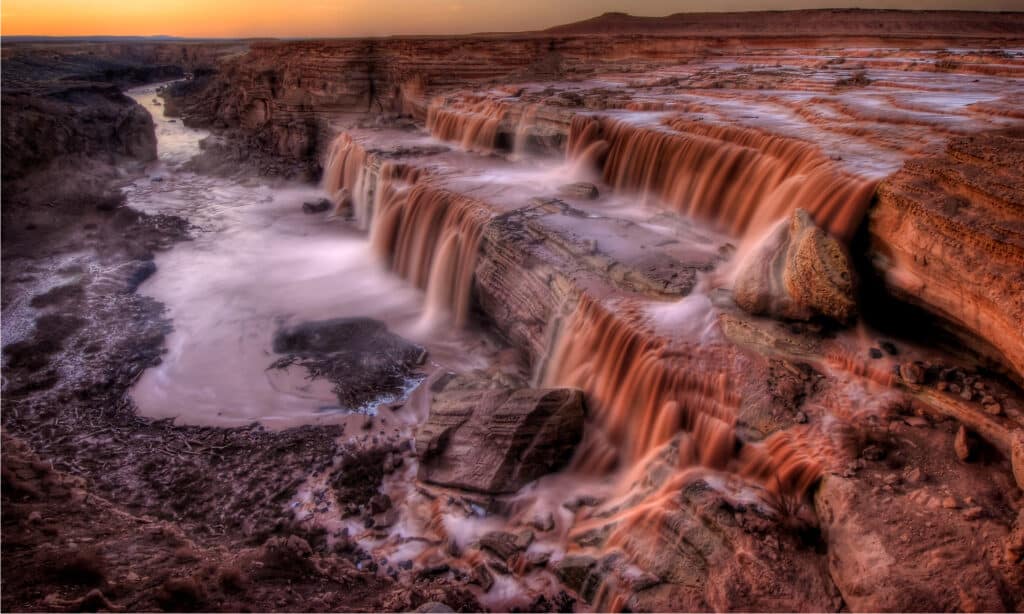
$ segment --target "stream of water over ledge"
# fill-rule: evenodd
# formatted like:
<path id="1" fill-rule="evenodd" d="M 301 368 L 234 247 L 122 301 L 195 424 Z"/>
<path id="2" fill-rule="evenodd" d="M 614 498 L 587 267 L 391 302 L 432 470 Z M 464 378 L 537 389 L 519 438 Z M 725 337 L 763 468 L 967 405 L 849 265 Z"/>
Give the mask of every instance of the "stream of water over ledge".
<path id="1" fill-rule="evenodd" d="M 425 326 L 422 320 L 423 293 L 381 267 L 365 238 L 339 224 L 325 224 L 320 215 L 304 215 L 302 203 L 322 199 L 323 193 L 313 186 L 246 178 L 228 178 L 190 172 L 188 162 L 201 152 L 200 141 L 210 135 L 164 116 L 156 85 L 127 92 L 152 114 L 156 126 L 159 159 L 145 176 L 127 188 L 127 204 L 146 213 L 182 216 L 192 225 L 193 238 L 156 257 L 157 271 L 139 290 L 165 304 L 173 327 L 162 364 L 144 372 L 132 391 L 141 415 L 203 425 L 236 426 L 257 421 L 270 428 L 346 421 L 354 413 L 373 413 L 406 400 L 424 378 L 440 370 L 476 368 L 486 364 L 483 338 L 445 325 Z M 404 384 L 404 393 L 380 394 L 356 407 L 343 405 L 326 379 L 312 378 L 300 367 L 269 368 L 278 356 L 272 350 L 275 330 L 308 321 L 369 316 L 384 323 L 389 330 L 427 349 L 429 362 Z M 412 394 L 414 411 L 423 396 Z M 416 413 L 405 409 L 402 414 L 414 419 Z"/>

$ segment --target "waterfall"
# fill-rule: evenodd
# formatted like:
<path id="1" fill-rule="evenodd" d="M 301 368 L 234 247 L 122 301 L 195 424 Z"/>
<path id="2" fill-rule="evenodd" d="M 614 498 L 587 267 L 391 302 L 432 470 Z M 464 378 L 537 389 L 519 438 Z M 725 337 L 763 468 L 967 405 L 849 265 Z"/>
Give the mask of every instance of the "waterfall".
<path id="1" fill-rule="evenodd" d="M 603 117 L 578 115 L 572 119 L 566 155 L 572 160 L 597 167 L 606 183 L 615 189 L 638 192 L 679 213 L 708 221 L 732 235 L 759 234 L 798 207 L 807 210 L 818 225 L 842 240 L 851 239 L 873 196 L 876 181 L 846 172 L 810 143 L 768 134 L 750 128 L 712 125 L 680 119 L 668 119 L 658 124 L 642 125 Z"/>

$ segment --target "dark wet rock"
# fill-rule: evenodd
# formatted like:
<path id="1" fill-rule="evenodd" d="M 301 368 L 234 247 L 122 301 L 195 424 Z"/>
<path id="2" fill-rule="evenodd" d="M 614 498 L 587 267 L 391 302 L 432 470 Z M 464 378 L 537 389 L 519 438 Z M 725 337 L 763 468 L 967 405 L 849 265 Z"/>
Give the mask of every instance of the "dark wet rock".
<path id="1" fill-rule="evenodd" d="M 389 496 L 384 494 L 373 496 L 369 503 L 370 510 L 372 514 L 380 514 L 392 508 L 392 502 Z"/>
<path id="2" fill-rule="evenodd" d="M 589 555 L 573 555 L 569 554 L 562 558 L 555 566 L 555 572 L 559 579 L 568 587 L 578 592 L 581 591 L 587 578 L 590 574 L 591 570 L 595 568 L 597 564 L 597 559 Z"/>
<path id="3" fill-rule="evenodd" d="M 332 202 L 325 198 L 314 201 L 307 201 L 303 203 L 302 207 L 303 213 L 310 214 L 321 213 L 330 209 Z"/>
<path id="4" fill-rule="evenodd" d="M 435 395 L 428 418 L 416 434 L 416 449 L 421 461 L 419 478 L 426 482 L 488 493 L 514 492 L 529 482 L 561 467 L 570 457 L 582 434 L 583 422 L 583 400 L 581 391 L 568 389 L 492 389 L 488 390 L 450 390 Z"/>
<path id="5" fill-rule="evenodd" d="M 285 369 L 293 365 L 304 366 L 310 378 L 322 377 L 332 382 L 339 401 L 345 408 L 354 409 L 377 400 L 401 394 L 426 358 L 425 349 L 390 332 L 383 323 L 369 318 L 340 318 L 328 320 L 308 322 L 280 329 L 275 335 L 273 341 L 273 352 L 286 355 L 272 364 L 270 368 Z"/>

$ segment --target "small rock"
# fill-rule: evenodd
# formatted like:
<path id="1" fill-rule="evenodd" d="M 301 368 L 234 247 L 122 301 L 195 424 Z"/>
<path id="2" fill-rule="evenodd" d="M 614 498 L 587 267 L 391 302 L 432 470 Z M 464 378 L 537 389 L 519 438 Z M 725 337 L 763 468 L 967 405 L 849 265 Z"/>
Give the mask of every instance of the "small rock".
<path id="1" fill-rule="evenodd" d="M 379 494 L 372 497 L 369 502 L 371 514 L 379 514 L 386 511 L 392 507 L 392 502 L 389 496 L 385 494 Z"/>
<path id="2" fill-rule="evenodd" d="M 373 524 L 371 528 L 380 529 L 387 529 L 394 525 L 398 519 L 398 511 L 394 508 L 389 508 L 389 509 L 372 517 Z"/>
<path id="3" fill-rule="evenodd" d="M 422 568 L 417 575 L 421 578 L 425 578 L 445 574 L 451 569 L 447 564 L 441 563 Z M 442 610 L 450 612 L 452 610 Z"/>
<path id="4" fill-rule="evenodd" d="M 470 580 L 470 583 L 477 584 L 486 592 L 490 590 L 494 583 L 494 578 L 493 576 L 486 566 L 481 564 L 476 566 L 473 570 Z"/>
<path id="5" fill-rule="evenodd" d="M 884 449 L 876 445 L 869 445 L 862 450 L 861 457 L 867 460 L 876 461 L 883 459 L 886 454 Z"/>
<path id="6" fill-rule="evenodd" d="M 308 201 L 303 203 L 302 207 L 303 213 L 310 214 L 321 213 L 330 209 L 332 202 L 325 198 L 315 201 Z"/>
<path id="7" fill-rule="evenodd" d="M 577 591 L 581 589 L 586 579 L 590 572 L 596 565 L 597 561 L 594 557 L 587 555 L 566 555 L 556 565 L 555 571 L 560 580 L 570 588 Z"/>
<path id="8" fill-rule="evenodd" d="M 526 561 L 529 567 L 544 567 L 549 561 L 551 553 L 547 551 L 534 551 L 526 553 Z"/>
<path id="9" fill-rule="evenodd" d="M 522 545 L 520 540 L 517 536 L 507 532 L 499 531 L 493 531 L 486 534 L 480 538 L 480 545 L 481 549 L 486 549 L 498 556 L 501 560 L 506 561 L 515 553 L 525 550 L 528 545 Z M 532 533 L 530 533 L 530 538 L 532 542 Z"/>
<path id="10" fill-rule="evenodd" d="M 902 380 L 907 383 L 917 385 L 924 383 L 924 371 L 920 365 L 916 363 L 905 363 L 900 365 L 899 369 L 899 373 Z"/>
<path id="11" fill-rule="evenodd" d="M 555 527 L 555 520 L 553 515 L 550 512 L 536 516 L 531 524 L 537 531 L 546 532 L 553 530 Z"/>
<path id="12" fill-rule="evenodd" d="M 563 503 L 563 507 L 571 511 L 576 511 L 582 507 L 594 507 L 598 505 L 602 502 L 599 498 L 589 495 L 581 495 L 567 502 Z"/>
<path id="13" fill-rule="evenodd" d="M 942 507 L 948 509 L 958 509 L 959 505 L 954 497 L 947 497 L 942 500 Z"/>
<path id="14" fill-rule="evenodd" d="M 1002 412 L 1002 407 L 1000 403 L 992 403 L 983 405 L 984 410 L 988 413 L 992 415 L 1000 415 Z"/>
<path id="15" fill-rule="evenodd" d="M 931 426 L 927 419 L 919 416 L 910 416 L 908 417 L 904 417 L 903 420 L 908 426 L 920 428 Z"/>
<path id="16" fill-rule="evenodd" d="M 416 608 L 413 612 L 421 613 L 438 614 L 455 612 L 454 610 L 448 606 L 446 604 L 434 601 L 430 601 L 423 604 Z"/>
<path id="17" fill-rule="evenodd" d="M 31 524 L 39 524 L 42 520 L 42 515 L 37 511 L 32 511 L 28 516 L 27 520 Z"/>
<path id="18" fill-rule="evenodd" d="M 521 550 L 526 550 L 532 543 L 534 539 L 534 532 L 527 530 L 516 533 L 516 538 L 515 545 Z"/>
<path id="19" fill-rule="evenodd" d="M 585 182 L 573 182 L 575 183 L 564 184 L 558 188 L 558 193 L 563 196 L 568 197 L 572 197 L 593 200 L 598 198 L 599 194 L 597 186 L 591 183 Z"/>
<path id="20" fill-rule="evenodd" d="M 921 469 L 916 467 L 904 473 L 904 479 L 909 483 L 917 484 L 923 482 L 925 477 Z"/>
<path id="21" fill-rule="evenodd" d="M 807 414 L 802 411 L 798 411 L 795 417 L 795 421 L 800 424 L 804 424 L 808 422 L 809 418 L 808 418 Z"/>
<path id="22" fill-rule="evenodd" d="M 968 401 L 972 400 L 973 396 L 973 390 L 969 387 L 965 386 L 960 393 L 961 398 Z"/>
<path id="23" fill-rule="evenodd" d="M 984 510 L 979 506 L 972 506 L 974 507 L 969 507 L 963 510 L 963 515 L 966 519 L 971 520 L 976 520 L 984 515 Z"/>
<path id="24" fill-rule="evenodd" d="M 972 451 L 971 446 L 971 442 L 966 429 L 963 425 L 961 425 L 954 439 L 954 449 L 957 456 L 961 461 L 967 461 L 970 459 Z"/>

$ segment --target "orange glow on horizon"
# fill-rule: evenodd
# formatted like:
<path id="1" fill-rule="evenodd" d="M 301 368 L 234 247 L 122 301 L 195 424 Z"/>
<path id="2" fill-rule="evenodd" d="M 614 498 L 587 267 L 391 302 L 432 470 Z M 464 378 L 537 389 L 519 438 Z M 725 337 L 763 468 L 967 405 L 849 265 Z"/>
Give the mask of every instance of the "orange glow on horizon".
<path id="1" fill-rule="evenodd" d="M 3 36 L 28 35 L 70 36 L 97 35 L 165 35 L 202 38 L 371 36 L 397 34 L 454 34 L 474 32 L 532 30 L 592 17 L 604 12 L 617 10 L 639 15 L 663 15 L 686 11 L 845 7 L 854 4 L 867 8 L 912 8 L 1009 10 L 1019 5 L 1016 0 L 865 0 L 852 3 L 848 0 L 660 0 L 565 0 L 555 3 L 545 0 L 320 0 L 3 0 L 0 9 Z"/>

